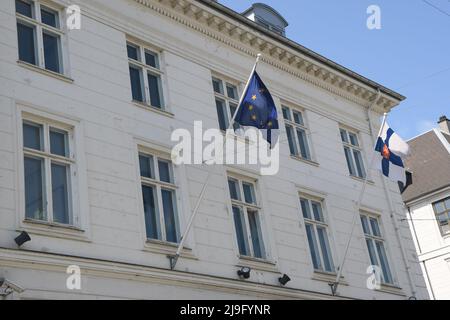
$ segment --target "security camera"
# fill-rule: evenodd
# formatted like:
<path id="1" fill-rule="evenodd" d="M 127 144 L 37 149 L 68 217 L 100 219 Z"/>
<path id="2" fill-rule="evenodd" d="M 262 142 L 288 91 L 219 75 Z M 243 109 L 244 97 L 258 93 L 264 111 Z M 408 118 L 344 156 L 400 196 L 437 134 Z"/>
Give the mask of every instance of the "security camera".
<path id="1" fill-rule="evenodd" d="M 0 278 L 0 288 L 5 288 L 5 290 L 10 289 L 14 291 L 15 292 L 20 293 L 24 292 L 24 289 L 18 285 L 15 284 L 6 279 L 2 278 Z"/>

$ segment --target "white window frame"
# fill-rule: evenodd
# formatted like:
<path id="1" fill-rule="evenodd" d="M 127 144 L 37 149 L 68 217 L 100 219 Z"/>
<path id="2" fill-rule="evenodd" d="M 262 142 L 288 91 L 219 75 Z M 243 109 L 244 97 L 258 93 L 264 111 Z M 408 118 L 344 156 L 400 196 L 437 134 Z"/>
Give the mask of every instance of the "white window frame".
<path id="1" fill-rule="evenodd" d="M 48 72 L 60 75 L 67 75 L 67 54 L 65 53 L 66 31 L 65 24 L 63 23 L 65 16 L 63 8 L 57 5 L 52 2 L 40 0 L 21 0 L 32 5 L 32 9 L 33 19 L 16 12 L 15 11 L 16 18 L 16 22 L 32 27 L 34 30 L 35 52 L 36 64 L 32 65 Z M 45 68 L 45 59 L 43 39 L 43 33 L 48 33 L 58 38 L 58 53 L 59 73 Z M 48 25 L 42 22 L 41 13 L 41 7 L 47 8 L 57 13 L 57 28 Z M 17 52 L 18 56 L 18 60 L 20 63 L 29 64 L 28 62 L 19 60 L 19 52 Z M 14 7 L 15 5 L 15 0 L 14 1 Z"/>
<path id="2" fill-rule="evenodd" d="M 79 119 L 62 116 L 49 111 L 41 107 L 33 105 L 20 103 L 16 107 L 16 128 L 17 138 L 16 142 L 17 148 L 17 184 L 19 188 L 19 195 L 16 201 L 19 211 L 16 222 L 17 228 L 26 230 L 30 233 L 38 234 L 50 237 L 65 238 L 80 241 L 90 241 L 92 236 L 91 234 L 88 195 L 86 168 L 86 162 L 84 152 L 84 127 Z M 72 217 L 73 225 L 68 225 L 43 221 L 27 220 L 25 214 L 25 199 L 24 154 L 22 125 L 23 121 L 28 121 L 36 123 L 44 122 L 53 127 L 70 132 L 68 139 L 71 146 L 70 153 L 70 158 L 74 163 L 71 170 L 70 185 L 72 205 Z"/>
<path id="3" fill-rule="evenodd" d="M 358 132 L 354 130 L 350 129 L 346 127 L 340 126 L 339 129 L 339 138 L 343 145 L 345 162 L 347 166 L 350 176 L 361 179 L 365 179 L 368 174 L 368 169 L 365 162 L 364 155 L 364 151 L 361 142 L 362 141 Z M 360 176 L 358 170 L 354 153 L 355 151 L 359 152 L 361 159 L 362 171 L 362 176 Z M 352 173 L 348 163 L 346 154 L 345 153 L 345 148 L 347 148 L 350 150 L 351 164 L 355 170 L 355 174 Z M 358 145 L 352 144 L 350 138 L 350 134 L 356 137 Z M 342 136 L 342 131 L 346 133 L 347 141 L 343 141 Z"/>
<path id="4" fill-rule="evenodd" d="M 389 249 L 385 237 L 385 232 L 382 224 L 381 217 L 379 214 L 364 211 L 360 211 L 360 218 L 361 230 L 364 237 L 364 243 L 370 264 L 371 260 L 369 250 L 366 241 L 368 240 L 372 242 L 375 252 L 376 258 L 379 264 L 378 267 L 382 270 L 381 279 L 382 285 L 395 286 L 397 282 L 395 274 L 393 267 Z M 392 282 L 388 282 L 385 280 L 378 251 L 376 248 L 376 242 L 381 242 L 383 245 Z M 379 230 L 380 236 L 373 235 L 370 219 L 376 219 Z M 365 233 L 361 217 L 363 216 L 367 219 L 369 225 L 370 235 Z"/>
<path id="5" fill-rule="evenodd" d="M 447 215 L 447 220 L 446 218 L 447 225 L 450 225 L 450 204 L 448 207 L 446 204 L 448 201 L 449 205 L 450 203 L 450 197 L 447 197 L 440 200 L 432 202 L 432 208 L 434 215 L 436 219 L 439 230 L 442 237 L 449 237 L 450 235 L 450 229 L 446 232 L 445 233 L 440 223 L 440 221 L 439 216 L 445 214 Z M 443 203 L 444 207 L 444 211 L 438 213 L 436 207 L 437 203 Z"/>
<path id="6" fill-rule="evenodd" d="M 313 153 L 312 142 L 310 136 L 310 131 L 307 123 L 307 119 L 305 110 L 291 106 L 285 103 L 282 103 L 282 114 L 285 127 L 288 126 L 292 128 L 294 132 L 294 143 L 296 154 L 292 154 L 289 145 L 289 140 L 287 132 L 286 135 L 289 151 L 292 157 L 299 158 L 303 160 L 310 161 L 314 161 L 314 157 Z M 303 157 L 301 153 L 300 143 L 297 132 L 297 129 L 303 130 L 305 132 L 307 145 L 307 154 L 309 154 L 309 158 L 307 157 Z M 298 113 L 302 117 L 303 125 L 295 122 L 294 113 Z M 290 119 L 285 119 L 283 110 L 288 110 Z M 288 130 L 285 128 L 286 131 Z"/>
<path id="7" fill-rule="evenodd" d="M 225 119 L 226 123 L 226 127 L 228 128 L 232 119 L 234 115 L 231 112 L 230 108 L 230 104 L 235 104 L 237 109 L 239 107 L 240 89 L 240 84 L 236 81 L 231 80 L 225 77 L 214 74 L 212 74 L 211 83 L 212 88 L 214 95 L 214 100 L 216 112 L 217 112 L 216 100 L 222 100 L 225 104 L 226 117 Z M 233 86 L 236 90 L 236 99 L 228 96 L 227 85 Z M 222 87 L 223 93 L 219 93 L 214 90 L 213 81 L 219 81 Z M 238 124 L 233 124 L 236 129 L 240 126 Z M 219 122 L 219 118 L 217 114 L 217 118 Z M 220 127 L 220 122 L 219 125 Z"/>
<path id="8" fill-rule="evenodd" d="M 227 172 L 227 188 L 230 201 L 231 214 L 233 223 L 233 233 L 235 236 L 235 243 L 239 257 L 245 259 L 254 259 L 266 262 L 271 260 L 268 246 L 269 245 L 264 226 L 263 211 L 259 204 L 257 188 L 257 181 L 251 178 L 245 177 Z M 244 220 L 247 237 L 246 241 L 250 255 L 244 255 L 240 253 L 238 239 L 234 217 L 233 207 L 238 207 L 241 209 L 244 216 Z M 262 253 L 262 257 L 256 257 L 253 246 L 253 242 L 251 238 L 251 233 L 248 215 L 248 211 L 256 211 L 259 226 L 260 237 Z M 245 202 L 243 184 L 248 184 L 252 186 L 253 191 L 254 203 L 252 204 Z M 229 180 L 233 180 L 238 183 L 240 200 L 232 199 L 228 182 Z"/>
<path id="9" fill-rule="evenodd" d="M 313 266 L 314 272 L 324 273 L 334 275 L 336 274 L 337 267 L 336 264 L 336 258 L 335 254 L 333 237 L 327 213 L 325 204 L 324 199 L 313 196 L 300 192 L 299 195 L 300 213 L 304 223 L 305 229 L 305 236 L 308 247 L 308 250 L 311 261 L 311 265 Z M 325 270 L 324 257 L 320 243 L 317 241 L 318 246 L 320 262 L 322 268 L 318 269 L 315 268 L 313 263 L 312 252 L 310 252 L 310 246 L 307 234 L 306 228 L 306 224 L 312 225 L 314 229 L 316 240 L 318 240 L 318 236 L 317 227 L 321 227 L 325 230 L 327 237 L 329 249 L 330 250 L 329 255 L 331 259 L 332 269 L 331 271 Z M 309 219 L 304 216 L 303 211 L 300 200 L 304 199 L 308 201 L 309 209 L 312 216 L 313 214 L 312 202 L 316 202 L 320 205 L 323 221 L 318 221 L 314 219 Z"/>
<path id="10" fill-rule="evenodd" d="M 140 180 L 139 186 L 140 194 L 140 203 L 141 211 L 144 223 L 144 233 L 146 242 L 162 243 L 165 244 L 174 245 L 174 243 L 167 240 L 166 229 L 164 218 L 163 206 L 161 189 L 166 189 L 173 192 L 174 211 L 174 215 L 176 222 L 175 231 L 176 229 L 177 243 L 181 240 L 181 229 L 182 227 L 180 214 L 181 212 L 181 208 L 178 196 L 178 189 L 174 166 L 169 155 L 159 151 L 140 146 L 138 146 L 138 152 L 137 161 Z M 159 216 L 159 239 L 148 238 L 146 231 L 145 212 L 143 201 L 142 186 L 150 186 L 155 188 L 155 195 L 157 203 L 157 213 Z M 142 177 L 140 172 L 139 157 L 141 155 L 153 157 L 153 162 L 154 178 Z M 159 164 L 158 160 L 169 162 L 169 170 L 172 182 L 171 183 L 165 182 L 160 180 L 159 171 Z"/>
<path id="11" fill-rule="evenodd" d="M 135 68 L 139 70 L 141 81 L 141 86 L 143 101 L 134 100 L 131 94 L 132 101 L 135 103 L 143 104 L 147 107 L 161 111 L 167 111 L 164 86 L 164 78 L 165 74 L 161 66 L 163 66 L 162 51 L 151 46 L 143 44 L 139 41 L 132 39 L 127 39 L 126 44 L 127 50 L 129 45 L 137 49 L 138 56 L 138 60 L 135 60 L 129 57 L 127 52 L 127 56 L 129 67 L 133 66 Z M 158 86 L 159 96 L 161 107 L 151 105 L 150 89 L 148 78 L 148 74 L 152 74 L 158 78 Z M 154 55 L 155 55 L 156 63 L 157 68 L 151 66 L 146 64 L 145 57 L 146 51 Z M 130 88 L 132 91 L 131 81 L 130 83 Z"/>

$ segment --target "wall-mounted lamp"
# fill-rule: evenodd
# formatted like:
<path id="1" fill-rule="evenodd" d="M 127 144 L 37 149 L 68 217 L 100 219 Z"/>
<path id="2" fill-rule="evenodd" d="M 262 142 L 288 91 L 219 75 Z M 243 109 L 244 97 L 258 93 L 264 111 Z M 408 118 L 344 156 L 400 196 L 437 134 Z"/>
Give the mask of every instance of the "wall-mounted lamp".
<path id="1" fill-rule="evenodd" d="M 23 245 L 25 243 L 31 240 L 31 239 L 28 233 L 24 231 L 21 234 L 14 239 L 16 243 L 19 247 Z"/>
<path id="2" fill-rule="evenodd" d="M 279 283 L 284 286 L 290 281 L 291 281 L 290 277 L 288 275 L 284 274 L 283 276 L 278 279 Z"/>
<path id="3" fill-rule="evenodd" d="M 241 269 L 237 271 L 238 276 L 241 278 L 245 279 L 249 279 L 250 277 L 251 269 L 247 267 L 242 267 Z"/>

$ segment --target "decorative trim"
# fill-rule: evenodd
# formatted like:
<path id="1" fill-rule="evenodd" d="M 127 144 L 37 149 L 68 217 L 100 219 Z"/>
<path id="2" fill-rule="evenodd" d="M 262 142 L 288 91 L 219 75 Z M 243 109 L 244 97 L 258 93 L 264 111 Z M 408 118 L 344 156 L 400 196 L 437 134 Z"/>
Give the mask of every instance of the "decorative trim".
<path id="1" fill-rule="evenodd" d="M 228 46 L 238 50 L 254 58 L 260 52 L 264 53 L 261 60 L 270 65 L 309 83 L 362 106 L 369 106 L 377 94 L 375 90 L 363 84 L 314 60 L 271 39 L 256 30 L 247 27 L 232 20 L 216 14 L 199 5 L 197 1 L 189 0 L 133 0 L 154 11 L 186 26 Z M 394 99 L 383 93 L 376 103 L 379 112 L 387 112 L 399 103 L 398 99 Z M 163 6 L 156 5 L 155 1 Z"/>

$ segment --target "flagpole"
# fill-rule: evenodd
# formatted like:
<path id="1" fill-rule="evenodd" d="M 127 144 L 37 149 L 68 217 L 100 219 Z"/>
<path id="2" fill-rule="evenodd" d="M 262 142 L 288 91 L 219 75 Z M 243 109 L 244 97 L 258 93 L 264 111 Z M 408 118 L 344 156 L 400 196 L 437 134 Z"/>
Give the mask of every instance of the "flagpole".
<path id="1" fill-rule="evenodd" d="M 341 279 L 343 269 L 349 249 L 358 217 L 360 214 L 359 212 L 368 181 L 369 177 L 368 172 L 367 173 L 363 185 L 360 191 L 356 206 L 356 213 L 353 218 L 351 231 L 349 236 L 341 263 L 338 268 L 338 273 L 335 282 L 329 284 L 331 288 L 333 296 L 335 295 Z M 382 124 L 377 137 L 378 138 L 382 132 L 385 126 L 387 119 L 387 113 L 384 113 L 383 118 Z M 376 154 L 374 151 L 368 169 L 369 171 L 372 167 L 375 159 Z M 375 143 L 376 146 L 376 140 Z"/>
<path id="2" fill-rule="evenodd" d="M 170 267 L 172 271 L 174 269 L 180 256 L 186 240 L 187 235 L 192 227 L 194 221 L 206 192 L 206 190 L 212 176 L 212 170 L 208 170 L 208 174 L 199 196 L 184 233 L 180 238 L 180 242 L 176 251 L 175 255 L 169 255 Z M 227 139 L 228 131 L 232 129 L 238 112 L 241 105 L 248 89 L 250 82 L 259 62 L 262 53 L 258 53 L 256 60 L 247 82 L 239 101 L 238 107 L 235 112 L 226 131 L 225 140 Z M 210 160 L 204 160 L 202 163 L 203 164 Z"/>

